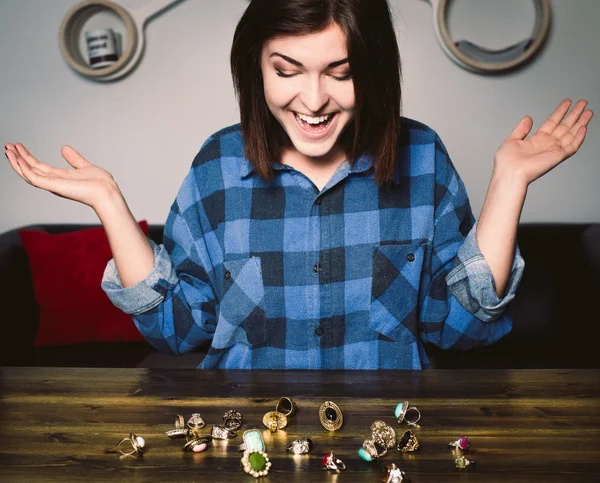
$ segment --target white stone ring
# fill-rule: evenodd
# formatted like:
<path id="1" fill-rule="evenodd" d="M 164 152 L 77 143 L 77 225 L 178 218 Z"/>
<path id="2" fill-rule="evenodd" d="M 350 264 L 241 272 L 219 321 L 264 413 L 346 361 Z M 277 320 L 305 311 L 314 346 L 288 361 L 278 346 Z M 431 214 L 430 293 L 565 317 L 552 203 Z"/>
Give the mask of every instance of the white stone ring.
<path id="1" fill-rule="evenodd" d="M 143 437 L 139 436 L 132 432 L 128 438 L 124 438 L 118 443 L 117 448 L 119 452 L 123 455 L 127 456 L 131 456 L 135 454 L 141 456 L 143 455 L 143 451 L 145 446 L 145 441 Z M 128 442 L 131 446 L 131 451 L 124 451 L 121 447 L 124 442 Z"/>
<path id="2" fill-rule="evenodd" d="M 191 417 L 187 422 L 187 426 L 191 429 L 197 430 L 202 428 L 206 425 L 204 421 L 199 413 L 193 413 Z"/>

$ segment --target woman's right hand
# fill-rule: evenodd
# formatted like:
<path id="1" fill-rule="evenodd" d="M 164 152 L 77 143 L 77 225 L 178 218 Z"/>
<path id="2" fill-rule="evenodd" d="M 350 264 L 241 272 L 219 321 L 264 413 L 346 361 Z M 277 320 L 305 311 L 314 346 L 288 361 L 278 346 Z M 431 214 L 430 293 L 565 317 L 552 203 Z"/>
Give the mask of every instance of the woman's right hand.
<path id="1" fill-rule="evenodd" d="M 58 196 L 76 201 L 89 206 L 96 210 L 110 196 L 120 192 L 116 183 L 111 174 L 86 160 L 82 155 L 68 145 L 63 146 L 61 153 L 65 159 L 73 169 L 57 168 L 41 162 L 37 159 L 20 143 L 13 144 L 6 143 L 6 155 L 14 171 L 28 183 L 38 188 L 46 190 Z"/>

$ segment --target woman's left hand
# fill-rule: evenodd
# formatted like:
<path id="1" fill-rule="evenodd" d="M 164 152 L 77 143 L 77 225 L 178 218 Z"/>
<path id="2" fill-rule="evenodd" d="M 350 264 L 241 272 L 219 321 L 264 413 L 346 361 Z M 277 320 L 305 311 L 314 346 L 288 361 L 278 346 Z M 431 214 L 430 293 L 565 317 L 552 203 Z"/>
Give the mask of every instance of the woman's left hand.
<path id="1" fill-rule="evenodd" d="M 525 139 L 532 129 L 533 121 L 531 117 L 527 116 L 521 120 L 511 134 L 502 144 L 495 155 L 494 166 L 494 174 L 500 176 L 507 176 L 514 181 L 522 181 L 526 186 L 548 172 L 566 159 L 575 154 L 583 142 L 587 131 L 587 126 L 593 115 L 592 110 L 585 110 L 587 100 L 579 100 L 569 114 L 565 117 L 571 104 L 570 99 L 564 99 L 551 116 L 546 120 L 535 134 Z"/>

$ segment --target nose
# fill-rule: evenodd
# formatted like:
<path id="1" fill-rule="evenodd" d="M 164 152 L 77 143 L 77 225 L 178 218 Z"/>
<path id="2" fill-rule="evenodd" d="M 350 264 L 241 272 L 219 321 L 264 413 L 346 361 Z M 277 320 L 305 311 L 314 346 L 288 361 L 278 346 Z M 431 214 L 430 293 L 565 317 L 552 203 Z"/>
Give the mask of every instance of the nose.
<path id="1" fill-rule="evenodd" d="M 329 100 L 329 95 L 326 91 L 325 83 L 323 81 L 320 76 L 311 76 L 307 81 L 301 93 L 301 100 L 308 110 L 309 110 L 313 113 L 319 113 L 328 102 Z"/>

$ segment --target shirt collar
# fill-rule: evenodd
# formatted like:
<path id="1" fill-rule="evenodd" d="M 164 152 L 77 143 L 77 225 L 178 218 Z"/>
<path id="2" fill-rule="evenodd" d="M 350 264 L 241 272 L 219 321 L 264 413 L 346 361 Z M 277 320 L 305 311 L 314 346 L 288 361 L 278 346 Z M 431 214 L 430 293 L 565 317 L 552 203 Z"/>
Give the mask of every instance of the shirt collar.
<path id="1" fill-rule="evenodd" d="M 366 172 L 374 166 L 373 160 L 373 156 L 367 154 L 365 155 L 361 155 L 350 169 L 350 173 L 355 173 Z M 243 157 L 242 162 L 240 168 L 240 177 L 244 178 L 248 176 L 254 172 L 254 168 L 251 162 L 247 158 Z M 277 163 L 272 163 L 273 169 L 278 170 L 286 170 L 290 169 L 288 166 Z"/>

